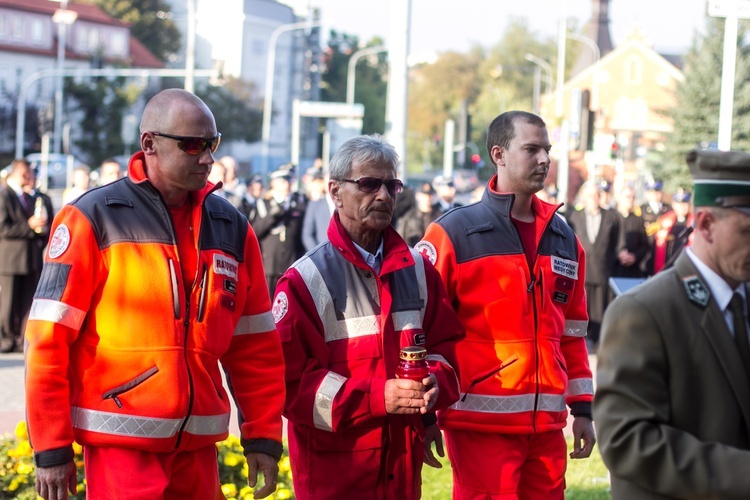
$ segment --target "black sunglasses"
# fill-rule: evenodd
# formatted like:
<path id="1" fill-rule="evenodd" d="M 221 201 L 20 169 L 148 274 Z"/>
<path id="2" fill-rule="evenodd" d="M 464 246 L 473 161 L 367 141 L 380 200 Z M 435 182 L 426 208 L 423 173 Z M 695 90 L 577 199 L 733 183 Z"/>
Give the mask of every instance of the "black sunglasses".
<path id="1" fill-rule="evenodd" d="M 385 185 L 388 192 L 392 197 L 402 192 L 403 188 L 403 182 L 398 179 L 383 180 L 378 178 L 370 177 L 361 177 L 358 179 L 341 179 L 341 182 L 346 182 L 356 184 L 361 191 L 368 194 L 371 194 L 379 191 L 381 186 Z"/>
<path id="2" fill-rule="evenodd" d="M 151 134 L 176 140 L 178 148 L 190 155 L 198 156 L 208 148 L 212 154 L 215 152 L 220 144 L 221 134 L 219 133 L 214 137 L 210 139 L 207 139 L 199 137 L 181 136 L 173 135 L 157 132 L 150 132 Z"/>

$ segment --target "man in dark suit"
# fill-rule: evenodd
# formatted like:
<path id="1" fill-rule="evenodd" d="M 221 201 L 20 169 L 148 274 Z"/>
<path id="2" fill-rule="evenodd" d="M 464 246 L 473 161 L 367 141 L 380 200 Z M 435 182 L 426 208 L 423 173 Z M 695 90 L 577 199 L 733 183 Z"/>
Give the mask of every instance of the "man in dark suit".
<path id="1" fill-rule="evenodd" d="M 615 264 L 617 260 L 617 247 L 620 235 L 620 216 L 612 210 L 600 208 L 599 186 L 590 180 L 581 187 L 580 198 L 584 206 L 583 210 L 577 210 L 570 214 L 568 221 L 575 231 L 580 240 L 586 256 L 586 265 L 585 285 L 589 318 L 587 340 L 592 349 L 598 343 L 602 317 L 609 301 L 608 281 L 614 271 Z"/>
<path id="2" fill-rule="evenodd" d="M 612 499 L 714 498 L 719 499 L 746 499 L 750 493 L 750 356 L 747 315 L 750 275 L 750 154 L 712 150 L 694 150 L 686 156 L 694 178 L 695 227 L 693 244 L 677 258 L 675 265 L 614 300 L 605 315 L 599 352 L 594 412 L 601 454 L 611 474 Z"/>
<path id="3" fill-rule="evenodd" d="M 302 227 L 302 242 L 307 253 L 319 244 L 328 241 L 327 233 L 329 224 L 335 208 L 332 199 L 328 193 L 327 178 L 322 169 L 313 174 L 312 181 L 314 183 L 322 181 L 324 185 L 323 191 L 320 196 L 316 199 L 308 201 L 305 211 Z"/>
<path id="4" fill-rule="evenodd" d="M 304 254 L 301 235 L 306 200 L 301 193 L 292 191 L 292 180 L 294 173 L 294 165 L 288 164 L 281 167 L 270 175 L 270 187 L 265 197 L 256 201 L 255 209 L 251 214 L 250 222 L 259 240 L 269 292 L 273 297 L 277 281 L 296 260 Z"/>
<path id="5" fill-rule="evenodd" d="M 7 184 L 0 192 L 0 352 L 23 351 L 23 330 L 42 267 L 43 253 L 48 237 L 49 219 L 53 214 L 49 198 L 33 190 L 35 177 L 27 160 L 19 159 L 13 161 L 7 180 Z"/>
<path id="6" fill-rule="evenodd" d="M 614 268 L 613 277 L 641 278 L 647 276 L 643 269 L 644 261 L 650 250 L 650 245 L 646 233 L 640 207 L 634 207 L 635 192 L 631 187 L 624 187 L 617 196 L 617 210 L 621 217 L 620 239 L 618 246 L 617 261 Z"/>
<path id="7" fill-rule="evenodd" d="M 649 241 L 650 249 L 643 266 L 644 272 L 649 276 L 654 274 L 655 240 L 655 236 L 660 226 L 658 221 L 664 215 L 672 211 L 672 207 L 669 204 L 663 203 L 663 183 L 660 181 L 654 181 L 646 184 L 646 196 L 647 202 L 640 206 L 641 214 Z"/>

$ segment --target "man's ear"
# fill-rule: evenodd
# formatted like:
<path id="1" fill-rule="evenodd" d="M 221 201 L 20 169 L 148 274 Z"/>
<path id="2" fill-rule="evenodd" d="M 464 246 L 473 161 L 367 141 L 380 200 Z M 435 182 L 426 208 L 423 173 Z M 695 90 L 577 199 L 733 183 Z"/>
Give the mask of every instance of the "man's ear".
<path id="1" fill-rule="evenodd" d="M 148 132 L 143 132 L 140 139 L 141 148 L 146 155 L 155 155 L 155 143 L 153 137 L 153 135 Z"/>
<path id="2" fill-rule="evenodd" d="M 700 234 L 705 241 L 712 243 L 714 238 L 713 235 L 713 231 L 716 220 L 716 216 L 709 210 L 703 209 L 699 209 L 694 213 L 693 226 L 695 232 Z"/>
<path id="3" fill-rule="evenodd" d="M 493 162 L 496 166 L 505 166 L 505 150 L 501 147 L 496 145 L 491 148 L 490 153 L 491 158 Z"/>
<path id="4" fill-rule="evenodd" d="M 339 181 L 333 180 L 328 180 L 328 188 L 329 194 L 335 205 L 339 209 L 342 205 L 342 201 L 340 196 L 341 184 Z"/>

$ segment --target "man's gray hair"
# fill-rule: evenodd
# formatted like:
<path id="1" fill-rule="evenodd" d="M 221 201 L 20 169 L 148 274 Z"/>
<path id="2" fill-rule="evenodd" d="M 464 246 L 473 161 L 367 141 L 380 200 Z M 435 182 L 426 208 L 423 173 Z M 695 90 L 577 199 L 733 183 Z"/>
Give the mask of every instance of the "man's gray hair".
<path id="1" fill-rule="evenodd" d="M 399 157 L 394 147 L 383 139 L 381 135 L 377 134 L 371 135 L 362 135 L 353 137 L 344 142 L 331 159 L 329 167 L 329 177 L 333 180 L 341 180 L 346 178 L 350 175 L 352 168 L 352 164 L 356 161 L 362 163 L 385 164 L 391 166 L 394 171 L 397 169 Z"/>

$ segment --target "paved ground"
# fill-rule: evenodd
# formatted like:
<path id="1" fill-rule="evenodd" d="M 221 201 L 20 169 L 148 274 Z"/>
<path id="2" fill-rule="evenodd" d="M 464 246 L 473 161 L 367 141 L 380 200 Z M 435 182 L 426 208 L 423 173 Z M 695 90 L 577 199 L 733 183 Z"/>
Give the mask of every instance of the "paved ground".
<path id="1" fill-rule="evenodd" d="M 23 388 L 24 380 L 24 372 L 23 355 L 19 353 L 0 354 L 0 435 L 7 433 L 12 433 L 17 423 L 25 418 L 25 400 Z M 233 408 L 230 430 L 235 435 L 239 434 L 236 418 L 236 413 Z M 592 370 L 596 370 L 596 357 L 591 354 L 590 359 Z M 570 434 L 570 424 L 566 429 L 566 434 Z"/>

